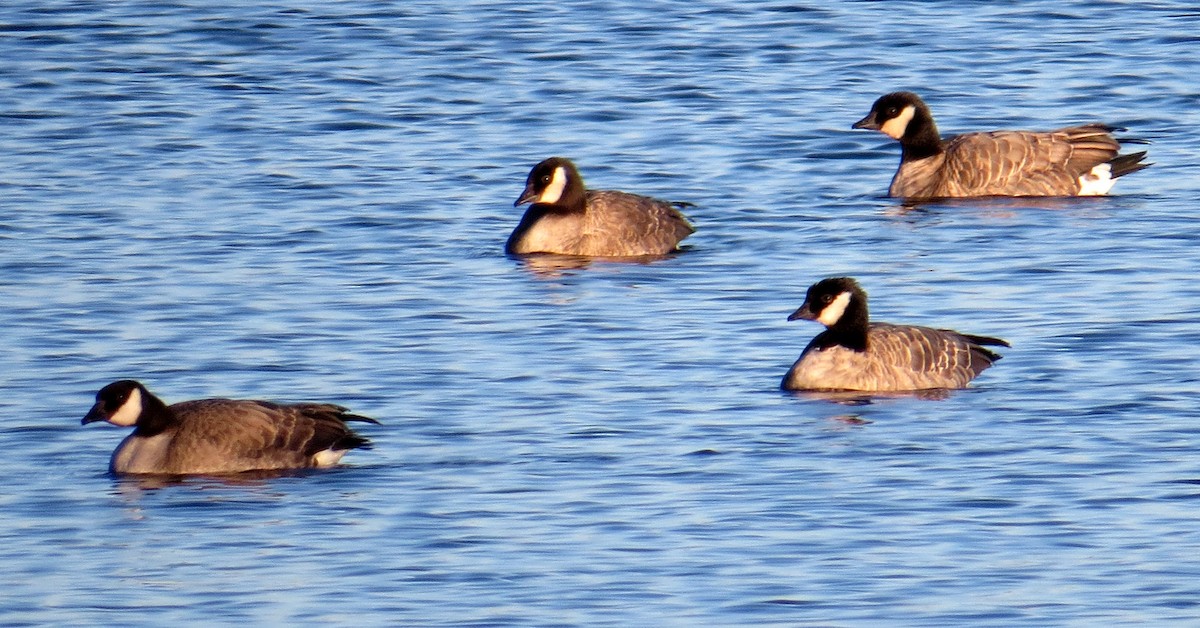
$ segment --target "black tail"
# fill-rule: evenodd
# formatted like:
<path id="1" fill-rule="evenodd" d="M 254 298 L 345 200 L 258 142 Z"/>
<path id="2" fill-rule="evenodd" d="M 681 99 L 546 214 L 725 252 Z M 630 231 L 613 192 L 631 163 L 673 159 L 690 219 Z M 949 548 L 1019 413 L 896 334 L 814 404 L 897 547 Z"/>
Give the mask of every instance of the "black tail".
<path id="1" fill-rule="evenodd" d="M 378 425 L 382 424 L 377 420 L 366 416 L 344 413 L 339 415 L 339 418 L 344 421 L 354 421 L 365 422 Z"/>
<path id="2" fill-rule="evenodd" d="M 343 436 L 327 448 L 329 449 L 338 450 L 365 449 L 372 449 L 373 446 L 369 439 L 353 433 L 350 433 Z"/>
<path id="3" fill-rule="evenodd" d="M 1007 341 L 998 338 L 966 334 L 959 333 L 959 335 L 965 338 L 971 342 L 978 345 L 985 345 L 1009 347 L 1012 347 Z"/>
<path id="4" fill-rule="evenodd" d="M 357 448 L 362 449 L 371 449 L 372 447 L 370 440 L 351 431 L 346 434 L 337 440 L 331 448 L 337 450 L 344 449 L 348 450 Z M 380 422 L 372 418 L 361 415 L 347 413 L 343 413 L 338 417 L 343 421 L 354 421 L 365 422 L 380 425 Z"/>
<path id="5" fill-rule="evenodd" d="M 1111 172 L 1110 177 L 1115 178 L 1141 170 L 1153 164 L 1149 163 L 1141 163 L 1147 154 L 1146 150 L 1139 152 L 1119 155 L 1108 162 L 1110 164 Z"/>

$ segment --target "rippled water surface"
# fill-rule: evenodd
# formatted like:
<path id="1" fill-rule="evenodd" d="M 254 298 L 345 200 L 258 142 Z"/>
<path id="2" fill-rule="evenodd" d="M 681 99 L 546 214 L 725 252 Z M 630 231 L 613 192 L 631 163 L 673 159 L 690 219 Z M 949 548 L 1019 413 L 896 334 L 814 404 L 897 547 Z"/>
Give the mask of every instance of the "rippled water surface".
<path id="1" fill-rule="evenodd" d="M 653 625 L 1077 625 L 1200 622 L 1200 429 L 1197 150 L 1200 13 L 1187 3 L 1076 2 L 964 3 L 496 2 L 294 3 L 289 7 L 195 3 L 9 3 L 0 14 L 0 268 L 3 395 L 0 624 Z M 217 396 L 336 401 L 384 422 L 360 429 L 376 443 L 329 472 L 156 486 L 108 477 L 104 468 L 123 430 L 78 423 L 102 384 L 136 377 L 168 401 Z M 1101 119 L 1148 141 L 1154 167 L 1121 180 L 1110 198 L 1023 202 L 953 202 L 906 208 L 884 197 L 899 148 L 882 135 L 848 129 L 881 93 L 901 88 L 923 93 L 945 133 L 990 128 L 1044 128 Z M 969 389 L 940 400 L 898 398 L 849 405 L 778 392 L 778 381 L 817 328 L 784 320 L 816 278 L 854 274 L 870 290 L 874 316 L 1001 336 L 1014 346 Z M 573 157 L 590 185 L 689 201 L 697 231 L 682 254 L 652 263 L 549 268 L 502 255 L 528 168 L 551 154 Z"/>

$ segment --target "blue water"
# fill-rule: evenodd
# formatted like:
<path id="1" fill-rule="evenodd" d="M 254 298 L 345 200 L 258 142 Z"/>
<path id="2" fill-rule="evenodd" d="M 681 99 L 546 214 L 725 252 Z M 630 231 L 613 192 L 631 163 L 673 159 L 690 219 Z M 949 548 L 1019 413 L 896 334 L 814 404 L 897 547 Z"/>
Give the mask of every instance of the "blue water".
<path id="1" fill-rule="evenodd" d="M 7 625 L 193 625 L 211 623 L 465 626 L 1067 625 L 1200 623 L 1200 315 L 1196 134 L 1200 121 L 1200 13 L 1185 2 L 825 2 L 811 4 L 494 2 L 292 3 L 293 8 L 176 3 L 10 3 L 0 10 L 0 340 L 2 363 L 0 495 L 0 623 Z M 108 477 L 105 465 L 123 430 L 78 424 L 97 388 L 128 376 L 170 401 L 219 396 L 338 402 L 384 423 L 360 429 L 377 444 L 328 472 L 230 482 L 202 478 L 164 487 Z M 944 132 L 1106 121 L 1148 141 L 1154 167 L 1120 180 L 1111 198 L 1024 202 L 953 202 L 906 208 L 883 196 L 899 155 L 886 136 L 848 129 L 881 93 L 904 88 L 924 94 Z M 941 401 L 903 398 L 848 405 L 778 392 L 778 381 L 817 328 L 784 320 L 816 278 L 851 273 L 870 290 L 875 317 L 1005 337 L 1014 347 L 970 388 Z M 589 184 L 691 202 L 696 231 L 683 254 L 653 263 L 550 268 L 505 257 L 500 251 L 521 210 L 512 207 L 531 165 L 552 154 L 574 157 Z"/>

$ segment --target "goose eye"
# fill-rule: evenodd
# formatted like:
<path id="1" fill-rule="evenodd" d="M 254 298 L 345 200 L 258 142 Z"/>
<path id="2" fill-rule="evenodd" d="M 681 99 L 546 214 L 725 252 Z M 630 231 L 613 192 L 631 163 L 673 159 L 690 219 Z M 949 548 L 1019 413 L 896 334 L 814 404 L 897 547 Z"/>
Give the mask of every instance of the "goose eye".
<path id="1" fill-rule="evenodd" d="M 891 106 L 893 107 L 888 107 L 885 111 L 885 117 L 889 117 L 888 118 L 896 116 L 899 112 L 897 107 Z"/>
<path id="2" fill-rule="evenodd" d="M 832 295 L 822 295 L 820 298 L 820 302 L 823 304 L 827 304 L 831 302 L 832 300 Z"/>
<path id="3" fill-rule="evenodd" d="M 543 175 L 540 180 L 544 183 L 549 183 L 551 179 L 550 175 Z"/>

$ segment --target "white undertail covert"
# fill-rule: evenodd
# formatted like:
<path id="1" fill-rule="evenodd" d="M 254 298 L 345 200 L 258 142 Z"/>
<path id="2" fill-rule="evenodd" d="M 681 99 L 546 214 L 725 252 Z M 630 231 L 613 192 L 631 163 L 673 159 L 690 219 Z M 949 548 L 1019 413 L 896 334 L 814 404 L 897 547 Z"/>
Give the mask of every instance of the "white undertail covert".
<path id="1" fill-rule="evenodd" d="M 1089 172 L 1082 175 L 1078 178 L 1080 188 L 1078 195 L 1082 196 L 1105 195 L 1113 187 L 1115 180 L 1111 175 L 1111 165 L 1108 163 L 1103 163 L 1095 166 Z"/>

